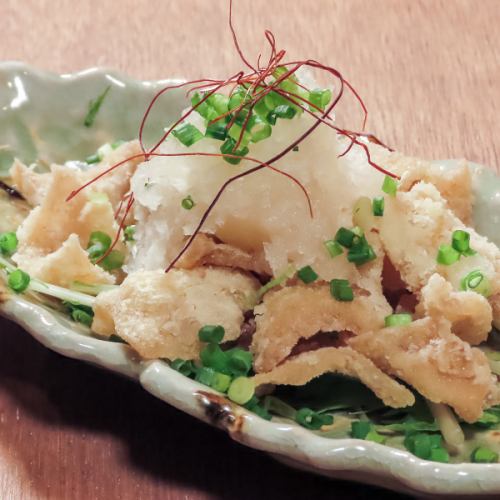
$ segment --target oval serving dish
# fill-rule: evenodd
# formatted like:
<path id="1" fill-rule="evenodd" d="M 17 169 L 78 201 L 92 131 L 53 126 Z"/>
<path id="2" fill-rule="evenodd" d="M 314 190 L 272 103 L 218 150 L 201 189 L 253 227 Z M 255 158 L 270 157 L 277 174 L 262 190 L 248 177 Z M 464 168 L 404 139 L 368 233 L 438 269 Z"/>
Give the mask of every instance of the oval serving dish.
<path id="1" fill-rule="evenodd" d="M 19 324 L 45 346 L 65 356 L 89 362 L 137 380 L 148 392 L 194 417 L 223 429 L 236 441 L 271 454 L 286 464 L 330 477 L 359 481 L 420 495 L 500 495 L 500 464 L 443 464 L 421 460 L 407 452 L 371 442 L 352 439 L 330 439 L 319 436 L 291 422 L 268 422 L 241 408 L 204 386 L 179 374 L 162 361 L 142 362 L 126 345 L 97 339 L 89 335 L 88 330 L 68 321 L 59 313 L 23 297 L 14 297 L 0 304 L 0 313 Z M 38 159 L 48 163 L 82 159 L 97 149 L 101 144 L 118 139 L 131 139 L 137 135 L 138 125 L 145 108 L 156 91 L 169 82 L 139 82 L 107 70 L 93 69 L 70 75 L 56 75 L 38 71 L 20 63 L 2 63 L 0 67 L 0 147 L 0 174 L 6 173 L 15 155 L 28 164 Z M 489 227 L 494 227 L 500 212 L 498 195 L 500 180 L 486 169 L 475 165 L 477 184 L 482 193 L 475 209 L 480 232 L 487 216 Z M 173 91 L 162 100 L 151 120 L 151 130 L 160 130 L 180 112 L 186 102 L 182 91 Z M 90 100 L 109 86 L 110 90 L 93 126 L 86 129 L 82 124 Z M 498 244 L 499 235 L 489 235 Z"/>

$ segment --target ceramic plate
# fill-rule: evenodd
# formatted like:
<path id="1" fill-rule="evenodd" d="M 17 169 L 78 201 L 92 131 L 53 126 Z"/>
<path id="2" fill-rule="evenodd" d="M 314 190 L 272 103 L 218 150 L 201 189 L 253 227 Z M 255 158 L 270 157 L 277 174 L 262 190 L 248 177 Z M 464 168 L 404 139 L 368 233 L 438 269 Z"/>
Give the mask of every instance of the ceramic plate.
<path id="1" fill-rule="evenodd" d="M 412 493 L 458 495 L 500 494 L 500 464 L 443 464 L 421 460 L 406 452 L 371 442 L 352 439 L 329 439 L 318 436 L 290 422 L 268 422 L 229 402 L 220 395 L 174 371 L 161 361 L 141 362 L 126 345 L 101 340 L 91 337 L 86 330 L 68 321 L 53 311 L 23 297 L 15 297 L 0 305 L 0 312 L 23 327 L 45 346 L 63 355 L 92 363 L 135 379 L 151 394 L 197 418 L 227 431 L 233 439 L 248 446 L 270 453 L 287 464 L 327 476 L 365 482 Z M 15 155 L 28 164 L 38 158 L 46 162 L 85 158 L 105 142 L 136 137 L 141 115 L 155 91 L 169 82 L 139 82 L 105 70 L 93 69 L 76 74 L 59 76 L 38 71 L 19 63 L 0 63 L 0 145 L 9 145 L 0 149 L 0 175 L 7 170 Z M 183 91 L 168 93 L 153 116 L 150 130 L 160 130 L 176 116 L 186 103 Z M 109 86 L 110 90 L 92 128 L 86 129 L 82 124 L 89 102 Z M 492 193 L 491 200 L 486 194 L 478 206 L 478 214 L 499 214 L 499 209 L 491 211 L 491 204 L 498 203 Z M 485 170 L 478 178 L 478 184 L 489 185 L 498 179 Z"/>

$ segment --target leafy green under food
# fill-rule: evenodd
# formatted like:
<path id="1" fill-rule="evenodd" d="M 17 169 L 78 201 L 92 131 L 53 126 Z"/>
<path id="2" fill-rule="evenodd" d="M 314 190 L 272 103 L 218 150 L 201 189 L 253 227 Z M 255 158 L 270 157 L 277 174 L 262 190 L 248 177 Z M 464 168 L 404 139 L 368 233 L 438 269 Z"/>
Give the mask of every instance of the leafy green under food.
<path id="1" fill-rule="evenodd" d="M 64 301 L 63 304 L 66 308 L 71 317 L 74 321 L 82 324 L 88 327 L 90 327 L 93 321 L 94 313 L 92 308 L 81 304 Z"/>

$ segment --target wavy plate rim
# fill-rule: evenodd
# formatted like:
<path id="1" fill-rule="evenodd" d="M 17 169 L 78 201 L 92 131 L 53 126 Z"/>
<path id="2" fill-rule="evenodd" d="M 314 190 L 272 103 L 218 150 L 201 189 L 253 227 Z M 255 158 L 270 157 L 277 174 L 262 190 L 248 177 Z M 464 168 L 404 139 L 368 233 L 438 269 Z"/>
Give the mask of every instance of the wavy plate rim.
<path id="1" fill-rule="evenodd" d="M 141 361 L 135 357 L 132 350 L 125 345 L 99 339 L 63 325 L 51 310 L 20 296 L 12 296 L 0 305 L 0 314 L 18 324 L 44 346 L 67 357 L 88 362 L 138 381 L 146 391 L 174 407 L 203 421 L 223 429 L 236 441 L 248 446 L 271 454 L 289 465 L 334 478 L 348 475 L 349 479 L 385 487 L 399 491 L 431 495 L 476 495 L 500 493 L 500 464 L 443 464 L 422 460 L 405 451 L 371 442 L 349 438 L 343 439 L 323 438 L 292 423 L 269 422 L 230 402 L 214 391 L 180 374 L 161 361 Z M 103 78 L 115 85 L 135 85 L 152 88 L 183 81 L 179 79 L 171 79 L 140 81 L 121 72 L 105 68 L 94 67 L 71 73 L 59 74 L 38 69 L 18 61 L 0 62 L 0 74 L 15 71 L 28 76 L 35 75 L 38 79 L 70 83 L 87 78 Z"/>

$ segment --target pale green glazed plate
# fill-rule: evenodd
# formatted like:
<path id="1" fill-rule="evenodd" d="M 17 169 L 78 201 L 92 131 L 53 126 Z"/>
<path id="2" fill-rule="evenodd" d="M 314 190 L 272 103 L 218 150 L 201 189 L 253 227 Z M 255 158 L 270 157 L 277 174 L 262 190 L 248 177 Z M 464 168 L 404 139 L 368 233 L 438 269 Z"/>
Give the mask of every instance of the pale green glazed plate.
<path id="1" fill-rule="evenodd" d="M 162 361 L 140 362 L 126 345 L 94 339 L 86 331 L 48 309 L 17 296 L 0 305 L 0 312 L 22 326 L 45 346 L 64 355 L 89 362 L 136 379 L 148 392 L 195 417 L 224 429 L 237 441 L 272 454 L 289 465 L 332 477 L 359 481 L 420 495 L 448 495 L 456 499 L 458 495 L 500 495 L 500 464 L 442 464 L 424 461 L 406 452 L 371 442 L 351 439 L 332 440 L 318 436 L 292 423 L 268 422 L 229 402 L 216 393 L 172 370 Z M 75 74 L 58 76 L 36 70 L 20 63 L 2 63 L 0 67 L 0 174 L 5 174 L 15 155 L 28 164 L 36 160 L 60 162 L 83 159 L 105 142 L 136 137 L 142 114 L 155 92 L 173 81 L 155 82 L 140 82 L 106 70 L 92 69 Z M 477 205 L 482 219 L 489 217 L 490 237 L 499 243 L 497 230 L 500 200 L 498 178 L 477 166 L 476 185 L 485 185 Z M 159 131 L 176 117 L 186 103 L 183 91 L 173 91 L 162 100 L 153 116 L 148 132 Z M 92 128 L 85 128 L 83 124 L 89 101 L 96 98 L 107 86 L 111 87 Z"/>

